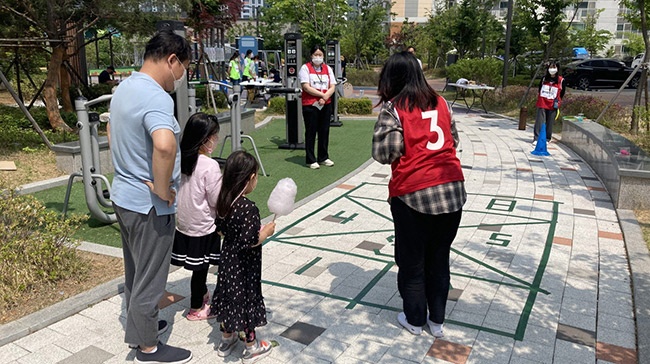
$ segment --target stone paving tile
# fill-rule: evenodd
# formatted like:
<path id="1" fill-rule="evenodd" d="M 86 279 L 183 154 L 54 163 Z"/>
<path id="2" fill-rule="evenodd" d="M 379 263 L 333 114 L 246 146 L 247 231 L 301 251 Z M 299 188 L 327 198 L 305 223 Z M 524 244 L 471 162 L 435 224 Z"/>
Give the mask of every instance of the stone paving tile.
<path id="1" fill-rule="evenodd" d="M 102 350 L 94 346 L 89 346 L 84 349 L 65 359 L 59 362 L 59 364 L 100 364 L 109 359 L 113 356 L 112 354 Z"/>

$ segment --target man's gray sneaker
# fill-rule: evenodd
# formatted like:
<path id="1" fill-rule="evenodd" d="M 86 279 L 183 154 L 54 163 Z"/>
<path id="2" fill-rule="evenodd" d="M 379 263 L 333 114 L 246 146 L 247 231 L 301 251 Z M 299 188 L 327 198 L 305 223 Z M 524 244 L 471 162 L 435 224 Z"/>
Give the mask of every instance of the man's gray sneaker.
<path id="1" fill-rule="evenodd" d="M 166 332 L 169 327 L 169 326 L 166 320 L 159 320 L 158 323 L 158 337 Z M 138 349 L 139 346 L 136 344 L 130 344 L 127 346 L 131 349 Z"/>
<path id="2" fill-rule="evenodd" d="M 145 364 L 181 364 L 189 362 L 192 358 L 192 353 L 188 350 L 166 345 L 159 343 L 157 346 L 157 350 L 153 353 L 145 353 L 140 350 L 137 351 L 134 363 Z"/>

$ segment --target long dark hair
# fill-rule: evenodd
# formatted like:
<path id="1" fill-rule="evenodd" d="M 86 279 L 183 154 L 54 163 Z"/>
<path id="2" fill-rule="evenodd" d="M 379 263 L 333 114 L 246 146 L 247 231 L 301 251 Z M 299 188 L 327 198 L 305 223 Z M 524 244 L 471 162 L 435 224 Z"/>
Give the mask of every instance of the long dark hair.
<path id="1" fill-rule="evenodd" d="M 230 56 L 230 61 L 234 60 L 239 58 L 240 54 L 239 51 L 235 51 L 231 57 Z"/>
<path id="2" fill-rule="evenodd" d="M 181 173 L 191 176 L 196 166 L 201 146 L 205 144 L 209 139 L 219 132 L 220 127 L 216 116 L 200 112 L 192 115 L 188 120 L 182 135 L 180 146 L 181 152 Z"/>
<path id="3" fill-rule="evenodd" d="M 258 172 L 258 163 L 254 156 L 249 153 L 240 150 L 232 153 L 227 159 L 223 170 L 221 191 L 218 196 L 216 208 L 217 216 L 221 218 L 225 218 L 230 214 L 234 201 L 243 194 L 244 189 L 246 188 L 251 176 Z"/>
<path id="4" fill-rule="evenodd" d="M 378 88 L 379 104 L 391 100 L 396 107 L 410 111 L 417 107 L 423 110 L 434 109 L 437 105 L 437 93 L 427 82 L 423 72 L 415 56 L 407 51 L 405 51 L 392 55 L 385 63 L 380 74 Z"/>

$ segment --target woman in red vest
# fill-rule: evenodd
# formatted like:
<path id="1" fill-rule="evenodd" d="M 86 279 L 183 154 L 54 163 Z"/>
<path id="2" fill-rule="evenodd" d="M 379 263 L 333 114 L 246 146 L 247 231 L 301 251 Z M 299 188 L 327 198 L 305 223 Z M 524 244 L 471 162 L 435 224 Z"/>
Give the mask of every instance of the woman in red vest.
<path id="1" fill-rule="evenodd" d="M 450 108 L 446 100 L 435 92 L 427 82 L 415 56 L 407 52 L 401 52 L 390 57 L 381 71 L 378 89 L 379 101 L 383 103 L 373 135 L 373 158 L 383 164 L 391 164 L 392 174 L 388 187 L 389 196 L 395 231 L 395 260 L 398 267 L 398 289 L 403 301 L 403 311 L 397 315 L 397 321 L 412 334 L 419 335 L 426 323 L 434 337 L 442 337 L 444 317 L 450 282 L 449 258 L 451 245 L 457 233 L 466 197 L 463 172 L 456 151 L 459 138 Z"/>
<path id="2" fill-rule="evenodd" d="M 331 68 L 324 64 L 323 59 L 325 51 L 320 45 L 315 45 L 310 52 L 311 60 L 302 66 L 299 72 L 298 77 L 302 87 L 302 107 L 305 126 L 305 139 L 306 165 L 312 169 L 319 169 L 321 164 L 332 167 L 334 163 L 329 157 L 328 150 L 330 121 L 332 113 L 331 97 L 335 91 L 336 79 Z M 317 135 L 318 140 L 317 155 L 313 154 Z"/>
<path id="3" fill-rule="evenodd" d="M 540 82 L 537 101 L 536 105 L 537 111 L 534 129 L 534 137 L 533 144 L 535 145 L 538 139 L 542 124 L 546 123 L 546 136 L 547 142 L 551 141 L 553 129 L 553 123 L 557 116 L 559 108 L 566 90 L 563 83 L 563 77 L 559 76 L 559 66 L 556 62 L 551 62 L 547 65 L 545 74 Z"/>

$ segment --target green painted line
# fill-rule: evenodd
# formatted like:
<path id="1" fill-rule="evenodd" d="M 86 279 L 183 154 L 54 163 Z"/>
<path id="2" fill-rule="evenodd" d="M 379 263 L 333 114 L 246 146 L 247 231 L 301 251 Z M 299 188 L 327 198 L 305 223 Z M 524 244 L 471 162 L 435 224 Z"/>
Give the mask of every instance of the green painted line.
<path id="1" fill-rule="evenodd" d="M 351 299 L 345 297 L 333 295 L 328 293 L 323 292 L 305 288 L 297 287 L 281 283 L 264 280 L 262 280 L 262 284 L 267 284 L 273 286 L 289 289 L 301 292 L 313 294 L 325 297 L 339 300 L 347 302 L 351 302 Z"/>
<path id="2" fill-rule="evenodd" d="M 383 229 L 381 230 L 355 231 L 342 232 L 332 233 L 319 234 L 301 235 L 291 235 L 290 238 L 293 239 L 301 239 L 319 237 L 335 236 L 346 235 L 371 234 L 383 232 L 393 232 L 395 229 Z M 268 239 L 279 237 L 277 234 Z"/>
<path id="3" fill-rule="evenodd" d="M 364 209 L 369 211 L 387 220 L 392 222 L 392 216 L 390 217 L 382 214 L 376 211 L 371 209 L 367 206 L 352 198 L 350 198 L 348 197 L 349 200 L 354 203 L 358 205 Z"/>
<path id="4" fill-rule="evenodd" d="M 363 196 L 349 196 L 350 199 L 352 199 L 367 200 L 379 202 L 383 202 L 387 203 L 387 199 L 382 199 L 374 198 Z"/>
<path id="5" fill-rule="evenodd" d="M 517 284 L 500 281 L 469 275 L 458 273 L 451 273 L 451 275 L 465 278 L 469 278 L 474 280 L 483 281 L 488 283 L 492 283 L 526 290 L 536 290 L 547 295 L 551 293 L 547 291 L 539 288 L 529 286 L 519 285 Z"/>
<path id="6" fill-rule="evenodd" d="M 529 217 L 521 215 L 516 215 L 508 214 L 493 212 L 489 212 L 474 210 L 463 210 L 463 213 L 469 212 L 470 213 L 484 214 L 492 216 L 500 216 L 511 217 L 522 219 L 530 220 L 541 221 L 549 223 L 551 221 L 547 219 Z"/>
<path id="7" fill-rule="evenodd" d="M 348 195 L 362 187 L 367 183 L 365 182 L 354 188 L 335 198 L 321 207 L 321 208 L 315 210 L 299 219 L 293 223 L 278 231 L 270 237 L 270 239 L 275 237 L 280 236 L 288 230 L 297 225 L 303 221 L 313 216 L 320 211 L 327 207 L 332 205 L 340 200 L 344 198 Z"/>
<path id="8" fill-rule="evenodd" d="M 551 203 L 564 204 L 561 202 L 559 202 L 551 200 L 537 199 L 533 198 L 521 197 L 514 196 L 498 195 L 494 195 L 478 193 L 468 193 L 468 195 L 482 196 L 498 198 L 505 198 L 521 200 L 525 200 L 543 202 Z"/>
<path id="9" fill-rule="evenodd" d="M 396 264 L 391 262 L 386 265 L 361 291 L 346 307 L 346 309 L 351 309 L 355 307 L 355 306 L 375 285 L 392 267 L 392 266 Z"/>
<path id="10" fill-rule="evenodd" d="M 306 264 L 301 268 L 295 272 L 295 274 L 300 275 L 317 263 L 319 261 L 323 258 L 320 257 L 317 257 L 310 262 Z"/>
<path id="11" fill-rule="evenodd" d="M 446 319 L 444 324 L 451 324 L 469 328 L 477 330 L 495 334 L 509 338 L 511 338 L 515 339 L 515 335 L 512 335 L 514 334 L 499 330 L 481 326 L 471 324 L 457 321 L 456 320 L 452 320 Z"/>
<path id="12" fill-rule="evenodd" d="M 540 221 L 538 222 L 531 222 L 525 223 L 527 222 L 515 223 L 511 223 L 491 224 L 487 224 L 469 225 L 465 225 L 458 227 L 461 228 L 474 228 L 490 226 L 508 226 L 529 225 L 543 225 L 551 223 L 548 221 Z"/>
<path id="13" fill-rule="evenodd" d="M 279 243 L 286 244 L 303 247 L 317 250 L 322 251 L 335 253 L 343 255 L 351 256 L 374 261 L 385 263 L 394 263 L 389 261 L 388 261 L 373 257 L 374 256 L 369 256 L 353 253 L 342 251 L 326 248 L 299 243 L 289 241 L 285 240 L 275 239 L 273 240 Z"/>
<path id="14" fill-rule="evenodd" d="M 536 273 L 532 285 L 537 288 L 539 288 L 550 256 L 551 248 L 552 250 L 553 239 L 559 213 L 559 202 L 554 202 L 553 207 L 553 216 L 551 224 L 550 224 L 545 247 Z M 523 340 L 528 321 L 536 299 L 537 294 L 537 290 L 531 290 L 522 313 L 516 330 L 514 339 L 519 341 Z"/>
<path id="15" fill-rule="evenodd" d="M 381 254 L 380 249 L 375 249 L 373 250 L 376 255 L 389 257 L 393 258 L 395 256 L 388 254 L 382 253 Z"/>
<path id="16" fill-rule="evenodd" d="M 528 287 L 533 287 L 533 285 L 523 280 L 489 265 L 488 265 L 481 261 L 468 255 L 457 250 L 452 247 L 451 251 L 486 268 L 502 275 L 513 280 L 522 284 Z"/>

